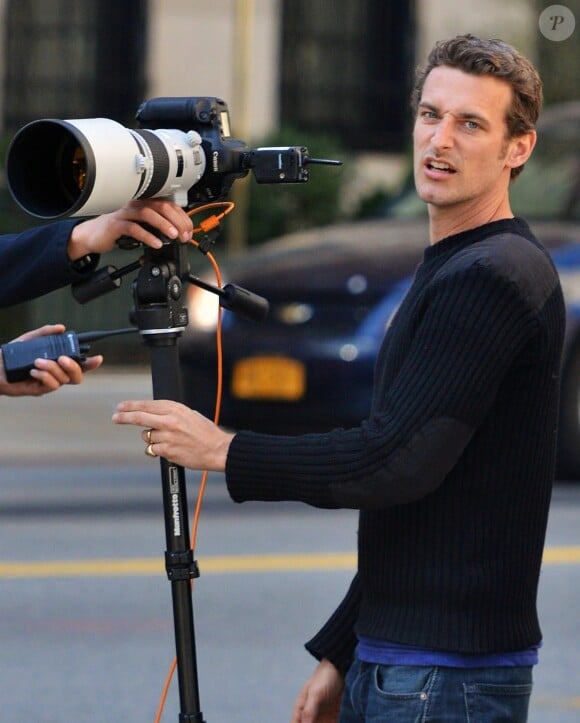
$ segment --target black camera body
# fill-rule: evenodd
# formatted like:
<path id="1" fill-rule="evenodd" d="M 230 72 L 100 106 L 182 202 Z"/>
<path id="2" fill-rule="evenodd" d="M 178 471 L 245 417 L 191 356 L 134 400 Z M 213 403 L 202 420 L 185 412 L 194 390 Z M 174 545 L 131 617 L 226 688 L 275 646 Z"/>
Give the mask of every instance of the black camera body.
<path id="1" fill-rule="evenodd" d="M 111 212 L 134 199 L 162 197 L 169 198 L 185 208 L 227 197 L 233 182 L 253 171 L 257 183 L 303 183 L 309 179 L 307 164 L 313 163 L 339 165 L 339 161 L 310 159 L 307 148 L 299 146 L 248 149 L 245 143 L 232 137 L 228 106 L 223 100 L 213 97 L 163 97 L 144 101 L 136 113 L 138 129 L 129 129 L 112 120 L 101 118 L 69 120 L 47 119 L 34 121 L 23 127 L 14 137 L 8 150 L 6 166 L 8 185 L 16 203 L 28 213 L 44 220 L 54 220 L 71 216 L 88 216 Z"/>
<path id="2" fill-rule="evenodd" d="M 249 168 L 243 168 L 243 154 L 247 147 L 243 141 L 232 138 L 228 105 L 222 100 L 215 97 L 200 97 L 182 98 L 162 97 L 148 100 L 142 103 L 135 116 L 140 129 L 156 130 L 160 128 L 175 128 L 185 133 L 194 130 L 201 136 L 201 144 L 206 160 L 205 171 L 199 181 L 188 190 L 189 205 L 222 199 L 228 195 L 234 181 L 247 175 Z"/>

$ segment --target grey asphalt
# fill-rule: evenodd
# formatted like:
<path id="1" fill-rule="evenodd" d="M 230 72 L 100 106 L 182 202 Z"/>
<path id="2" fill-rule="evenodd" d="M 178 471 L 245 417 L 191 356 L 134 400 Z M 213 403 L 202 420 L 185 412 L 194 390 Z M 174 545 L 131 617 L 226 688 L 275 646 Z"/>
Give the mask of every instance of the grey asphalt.
<path id="1" fill-rule="evenodd" d="M 58 391 L 39 398 L 25 397 L 16 398 L 0 397 L 0 464 L 20 463 L 24 460 L 31 464 L 93 464 L 101 462 L 105 464 L 134 464 L 144 449 L 137 429 L 133 427 L 120 427 L 110 422 L 113 411 L 119 401 L 130 398 L 152 398 L 151 374 L 148 369 L 140 367 L 107 368 L 103 367 L 86 375 L 82 385 L 61 387 Z"/>

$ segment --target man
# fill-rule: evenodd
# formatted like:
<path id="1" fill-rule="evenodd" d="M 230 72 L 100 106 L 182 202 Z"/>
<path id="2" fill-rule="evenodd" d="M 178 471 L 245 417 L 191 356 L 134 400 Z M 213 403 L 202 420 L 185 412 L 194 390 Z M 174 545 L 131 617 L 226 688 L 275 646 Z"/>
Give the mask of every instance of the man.
<path id="1" fill-rule="evenodd" d="M 0 265 L 2 282 L 0 286 L 0 307 L 25 301 L 79 280 L 98 265 L 100 254 L 110 251 L 121 236 L 128 236 L 154 248 L 161 246 L 161 241 L 142 224 L 147 224 L 169 238 L 186 242 L 191 240 L 192 223 L 188 215 L 177 205 L 167 200 L 155 199 L 144 202 L 137 200 L 114 212 L 89 219 L 72 219 L 30 229 L 22 233 L 0 236 Z M 102 362 L 101 356 L 89 357 L 82 368 L 70 358 L 62 357 L 56 362 L 43 359 L 38 360 L 29 380 L 10 384 L 6 381 L 0 352 L 0 394 L 15 396 L 30 395 L 37 396 L 56 390 L 63 384 L 80 384 L 84 372 L 97 368 Z M 48 334 L 63 333 L 63 325 L 48 325 L 18 337 L 22 340 Z"/>
<path id="2" fill-rule="evenodd" d="M 377 361 L 370 417 L 357 428 L 292 437 L 223 431 L 189 409 L 167 401 L 121 402 L 113 421 L 143 426 L 148 455 L 160 455 L 186 467 L 223 470 L 233 500 L 300 500 L 320 508 L 359 508 L 358 571 L 342 603 L 306 648 L 321 662 L 295 702 L 292 723 L 437 720 L 454 721 L 525 721 L 541 636 L 535 604 L 554 469 L 560 362 L 565 320 L 561 289 L 552 262 L 523 220 L 512 217 L 508 186 L 532 153 L 536 140 L 534 128 L 541 105 L 541 81 L 530 62 L 504 42 L 463 35 L 435 46 L 415 87 L 414 172 L 418 195 L 429 205 L 430 241 L 411 287 L 388 330 Z"/>

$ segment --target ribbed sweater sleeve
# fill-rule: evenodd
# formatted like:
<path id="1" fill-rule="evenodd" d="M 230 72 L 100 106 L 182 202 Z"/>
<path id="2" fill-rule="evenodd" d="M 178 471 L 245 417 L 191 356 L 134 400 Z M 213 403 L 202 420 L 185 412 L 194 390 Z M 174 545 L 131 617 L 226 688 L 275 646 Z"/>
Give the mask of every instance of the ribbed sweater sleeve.
<path id="1" fill-rule="evenodd" d="M 506 370 L 537 329 L 536 308 L 519 294 L 511 281 L 477 260 L 466 267 L 462 264 L 432 278 L 421 299 L 410 297 L 399 313 L 413 315 L 385 341 L 407 350 L 392 381 L 377 379 L 378 396 L 372 415 L 357 428 L 290 437 L 240 432 L 234 438 L 227 461 L 227 485 L 233 501 L 251 500 L 299 500 L 321 508 L 371 509 L 412 502 L 435 490 L 453 467 L 495 398 Z M 392 374 L 390 365 L 385 373 Z"/>
<path id="2" fill-rule="evenodd" d="M 354 650 L 357 642 L 354 630 L 355 624 L 359 611 L 361 594 L 359 576 L 356 574 L 345 597 L 332 616 L 319 632 L 304 646 L 313 656 L 319 660 L 326 657 L 341 673 L 346 674 L 352 662 Z"/>

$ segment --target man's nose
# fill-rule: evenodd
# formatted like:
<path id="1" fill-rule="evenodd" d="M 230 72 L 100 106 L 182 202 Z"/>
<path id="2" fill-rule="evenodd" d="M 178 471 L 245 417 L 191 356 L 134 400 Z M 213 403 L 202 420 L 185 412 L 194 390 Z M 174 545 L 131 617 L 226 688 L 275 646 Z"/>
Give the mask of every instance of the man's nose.
<path id="1" fill-rule="evenodd" d="M 435 148 L 448 148 L 452 147 L 454 140 L 453 134 L 454 132 L 453 119 L 446 117 L 441 117 L 434 128 L 432 136 L 432 143 Z"/>

